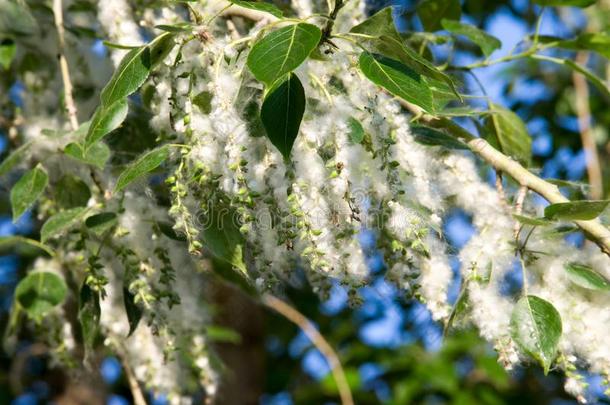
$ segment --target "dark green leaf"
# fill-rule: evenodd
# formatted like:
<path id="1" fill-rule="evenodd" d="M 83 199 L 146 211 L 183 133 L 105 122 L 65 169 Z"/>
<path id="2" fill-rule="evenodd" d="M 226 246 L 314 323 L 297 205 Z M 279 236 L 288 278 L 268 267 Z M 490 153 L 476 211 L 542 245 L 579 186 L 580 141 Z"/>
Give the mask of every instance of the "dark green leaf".
<path id="1" fill-rule="evenodd" d="M 8 173 L 18 164 L 24 162 L 26 153 L 32 144 L 31 141 L 24 144 L 16 149 L 3 160 L 0 164 L 0 177 Z"/>
<path id="2" fill-rule="evenodd" d="M 73 142 L 65 146 L 64 153 L 68 156 L 81 162 L 95 166 L 101 169 L 103 168 L 110 157 L 111 152 L 108 146 L 102 142 L 97 142 L 93 144 L 85 151 L 84 147 L 77 143 Z"/>
<path id="3" fill-rule="evenodd" d="M 129 329 L 128 336 L 131 336 L 136 329 L 142 317 L 143 311 L 140 305 L 135 302 L 135 297 L 129 290 L 126 286 L 123 289 L 123 293 L 124 305 L 129 325 Z"/>
<path id="4" fill-rule="evenodd" d="M 533 0 L 533 2 L 542 6 L 568 6 L 583 7 L 587 7 L 591 5 L 596 3 L 597 0 Z"/>
<path id="5" fill-rule="evenodd" d="M 86 353 L 90 352 L 93 348 L 100 330 L 99 324 L 101 315 L 100 302 L 100 297 L 98 292 L 93 290 L 85 283 L 83 283 L 79 295 L 79 304 L 78 317 L 81 327 Z"/>
<path id="6" fill-rule="evenodd" d="M 169 156 L 169 146 L 162 146 L 147 153 L 131 164 L 120 174 L 115 187 L 115 192 L 121 191 L 123 189 L 133 181 L 149 173 L 161 165 Z"/>
<path id="7" fill-rule="evenodd" d="M 371 53 L 376 53 L 401 62 L 412 70 L 423 76 L 443 82 L 449 86 L 450 91 L 459 98 L 455 85 L 450 77 L 439 70 L 431 63 L 405 44 L 403 39 L 396 29 L 393 20 L 391 7 L 386 7 L 363 22 L 355 26 L 350 30 L 350 34 L 363 46 Z"/>
<path id="8" fill-rule="evenodd" d="M 77 177 L 72 175 L 63 175 L 58 181 L 53 190 L 55 200 L 59 207 L 66 209 L 86 206 L 91 196 L 91 193 L 88 186 L 84 181 Z"/>
<path id="9" fill-rule="evenodd" d="M 604 277 L 588 266 L 577 263 L 567 263 L 564 267 L 568 275 L 568 278 L 575 284 L 586 289 L 601 291 L 610 291 L 610 282 Z"/>
<path id="10" fill-rule="evenodd" d="M 64 281 L 61 277 L 54 273 L 43 271 L 38 271 L 29 274 L 23 279 L 18 284 L 15 291 L 15 301 L 23 308 L 30 318 L 39 321 L 53 309 L 63 303 L 67 292 L 67 288 Z"/>
<path id="11" fill-rule="evenodd" d="M 84 148 L 85 152 L 88 152 L 92 145 L 96 143 L 106 135 L 119 127 L 127 116 L 129 108 L 128 107 L 127 98 L 122 98 L 111 104 L 106 106 L 102 104 L 96 110 L 91 120 L 87 134 L 85 138 Z"/>
<path id="12" fill-rule="evenodd" d="M 203 91 L 198 94 L 192 98 L 192 103 L 196 105 L 200 110 L 203 114 L 209 114 L 212 108 L 211 104 L 213 97 L 213 93 L 209 91 Z"/>
<path id="13" fill-rule="evenodd" d="M 580 201 L 573 201 L 569 202 L 552 204 L 546 207 L 544 212 L 544 216 L 551 219 L 574 220 L 591 220 L 597 218 L 605 209 L 610 202 L 610 200 L 584 200 Z"/>
<path id="14" fill-rule="evenodd" d="M 491 144 L 496 146 L 501 152 L 517 160 L 528 167 L 531 161 L 531 138 L 524 123 L 519 116 L 510 110 L 495 104 L 490 104 L 490 114 L 486 121 L 486 127 L 490 138 L 488 139 Z"/>
<path id="15" fill-rule="evenodd" d="M 46 242 L 51 237 L 60 235 L 78 223 L 87 210 L 87 207 L 77 207 L 60 212 L 50 217 L 43 225 L 40 232 L 41 234 L 41 242 Z"/>
<path id="16" fill-rule="evenodd" d="M 414 135 L 416 141 L 424 145 L 437 146 L 442 146 L 451 149 L 458 149 L 464 150 L 468 149 L 468 146 L 454 137 L 436 129 L 424 126 L 415 126 L 410 129 Z"/>
<path id="17" fill-rule="evenodd" d="M 361 70 L 366 77 L 374 83 L 384 88 L 394 95 L 419 106 L 427 112 L 434 112 L 434 107 L 431 92 L 423 77 L 399 62 L 379 55 L 374 55 L 364 51 L 360 56 L 359 61 L 359 65 Z"/>
<path id="18" fill-rule="evenodd" d="M 274 5 L 270 3 L 263 1 L 258 1 L 236 0 L 228 0 L 232 3 L 238 6 L 258 11 L 266 12 L 278 18 L 282 18 L 283 12 Z"/>
<path id="19" fill-rule="evenodd" d="M 521 298 L 516 305 L 513 310 L 510 323 L 511 334 L 516 343 L 524 352 L 538 360 L 544 368 L 545 375 L 549 370 L 551 365 L 556 355 L 557 346 L 562 333 L 562 324 L 560 315 L 552 304 L 536 296 L 529 295 Z"/>
<path id="20" fill-rule="evenodd" d="M 164 235 L 173 240 L 181 242 L 186 242 L 187 240 L 186 235 L 177 232 L 174 228 L 172 223 L 168 222 L 157 222 L 157 227 L 158 225 L 159 229 Z"/>
<path id="21" fill-rule="evenodd" d="M 312 51 L 317 47 L 321 37 L 321 31 L 317 26 L 305 23 L 299 23 L 284 27 L 279 29 L 267 35 L 257 42 L 252 48 L 248 56 L 247 65 L 258 80 L 270 85 L 282 77 L 287 73 L 291 72 L 304 62 Z"/>
<path id="22" fill-rule="evenodd" d="M 573 70 L 583 75 L 598 89 L 607 96 L 610 96 L 610 89 L 603 79 L 602 79 L 590 70 L 583 66 L 578 64 L 568 58 L 562 61 L 564 64 Z"/>
<path id="23" fill-rule="evenodd" d="M 290 74 L 287 79 L 278 83 L 271 88 L 265 98 L 261 110 L 261 119 L 266 131 L 268 137 L 274 146 L 281 152 L 285 159 L 288 159 L 294 142 L 298 134 L 300 125 L 305 109 L 306 101 L 303 86 L 296 75 Z"/>
<path id="24" fill-rule="evenodd" d="M 151 58 L 150 49 L 147 45 L 139 48 L 132 49 L 122 60 L 108 83 L 101 92 L 101 96 L 102 106 L 107 108 L 113 104 L 123 99 L 136 91 L 145 81 L 150 73 L 151 63 Z"/>
<path id="25" fill-rule="evenodd" d="M 479 46 L 481 50 L 486 57 L 489 57 L 495 50 L 500 48 L 502 44 L 500 40 L 495 37 L 490 35 L 474 26 L 469 24 L 462 23 L 458 21 L 442 19 L 441 23 L 443 28 L 448 31 L 456 35 L 461 35 L 465 36 L 474 43 Z"/>
<path id="26" fill-rule="evenodd" d="M 539 218 L 531 217 L 515 214 L 513 214 L 513 217 L 522 224 L 526 225 L 537 226 L 541 226 L 552 225 L 553 223 L 554 222 L 550 220 L 545 218 Z"/>
<path id="27" fill-rule="evenodd" d="M 148 46 L 150 50 L 150 66 L 153 68 L 163 61 L 169 54 L 175 45 L 175 33 L 167 32 L 156 37 Z"/>
<path id="28" fill-rule="evenodd" d="M 360 144 L 363 140 L 365 136 L 365 131 L 360 122 L 356 119 L 350 116 L 348 120 L 349 132 L 349 138 L 352 143 L 356 144 Z"/>
<path id="29" fill-rule="evenodd" d="M 85 220 L 85 224 L 87 228 L 97 236 L 101 236 L 109 230 L 113 228 L 118 222 L 116 214 L 112 212 L 104 212 L 102 213 L 96 214 L 89 217 Z"/>
<path id="30" fill-rule="evenodd" d="M 36 202 L 48 184 L 48 175 L 42 166 L 38 165 L 33 169 L 24 174 L 11 190 L 10 195 L 13 217 L 13 221 L 15 221 L 30 207 Z"/>
<path id="31" fill-rule="evenodd" d="M 425 30 L 431 32 L 439 30 L 442 28 L 441 24 L 441 20 L 445 19 L 450 20 L 455 20 L 459 21 L 461 17 L 461 6 L 459 0 L 424 0 L 417 6 L 417 13 Z"/>
<path id="32" fill-rule="evenodd" d="M 9 69 L 13 59 L 16 52 L 16 47 L 15 43 L 11 40 L 0 41 L 0 67 L 4 68 L 5 70 Z"/>

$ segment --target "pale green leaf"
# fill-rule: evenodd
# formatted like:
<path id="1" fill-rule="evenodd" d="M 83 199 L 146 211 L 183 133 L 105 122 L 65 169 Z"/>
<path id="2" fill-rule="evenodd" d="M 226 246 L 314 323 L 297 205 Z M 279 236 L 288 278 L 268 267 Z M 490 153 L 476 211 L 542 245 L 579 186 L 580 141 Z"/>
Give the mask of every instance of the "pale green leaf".
<path id="1" fill-rule="evenodd" d="M 362 125 L 358 120 L 353 117 L 349 117 L 348 121 L 349 133 L 349 138 L 352 143 L 356 144 L 360 144 L 363 140 L 365 136 L 365 131 Z"/>
<path id="2" fill-rule="evenodd" d="M 87 207 L 78 207 L 62 211 L 52 216 L 43 224 L 40 232 L 41 234 L 41 242 L 45 242 L 50 238 L 60 235 L 78 223 L 79 221 L 87 211 Z"/>
<path id="3" fill-rule="evenodd" d="M 28 6 L 23 2 L 19 2 L 12 0 L 0 0 L 0 35 L 16 36 L 16 37 L 35 34 L 38 29 L 38 24 L 36 20 L 32 15 Z"/>
<path id="4" fill-rule="evenodd" d="M 50 256 L 55 256 L 55 252 L 48 246 L 40 242 L 33 239 L 28 238 L 21 236 L 9 236 L 7 237 L 0 237 L 0 252 L 10 251 L 10 253 L 15 253 L 15 248 L 20 245 L 24 245 L 37 248 L 45 252 Z"/>
<path id="5" fill-rule="evenodd" d="M 17 165 L 25 160 L 26 154 L 33 142 L 31 141 L 22 145 L 16 149 L 3 160 L 0 164 L 0 177 L 8 173 Z"/>
<path id="6" fill-rule="evenodd" d="M 270 85 L 282 77 L 287 73 L 291 72 L 304 62 L 312 51 L 316 48 L 321 38 L 321 31 L 317 26 L 305 23 L 298 23 L 281 28 L 267 35 L 255 43 L 248 56 L 247 64 L 254 76 L 260 81 Z"/>
<path id="7" fill-rule="evenodd" d="M 20 281 L 15 290 L 15 301 L 23 308 L 30 318 L 39 321 L 52 310 L 64 302 L 67 292 L 67 287 L 63 279 L 58 275 L 54 273 L 43 271 L 39 271 L 28 274 L 25 278 Z"/>
<path id="8" fill-rule="evenodd" d="M 513 214 L 513 217 L 522 224 L 526 225 L 537 226 L 543 226 L 552 225 L 553 223 L 554 222 L 546 218 L 540 218 L 525 216 L 523 215 Z"/>
<path id="9" fill-rule="evenodd" d="M 80 324 L 86 353 L 85 358 L 91 352 L 99 333 L 100 328 L 99 325 L 101 315 L 100 300 L 99 292 L 93 290 L 85 283 L 83 283 L 79 293 L 78 319 Z"/>
<path id="10" fill-rule="evenodd" d="M 567 263 L 564 267 L 570 280 L 575 284 L 586 289 L 601 291 L 610 291 L 610 281 L 598 273 L 590 267 L 579 263 Z"/>
<path id="11" fill-rule="evenodd" d="M 293 144 L 298 134 L 300 125 L 305 109 L 306 101 L 303 86 L 296 75 L 290 74 L 286 79 L 278 83 L 271 88 L 265 98 L 261 110 L 261 119 L 266 131 L 268 137 L 273 145 L 281 152 L 285 159 L 289 159 Z"/>
<path id="12" fill-rule="evenodd" d="M 490 114 L 486 121 L 486 129 L 488 130 L 489 142 L 505 154 L 517 160 L 528 167 L 531 160 L 531 140 L 525 124 L 516 113 L 501 106 L 494 104 L 490 104 Z"/>
<path id="13" fill-rule="evenodd" d="M 169 146 L 163 146 L 147 153 L 131 164 L 120 174 L 115 187 L 115 192 L 121 191 L 123 189 L 128 185 L 139 178 L 149 173 L 161 165 L 169 156 Z"/>
<path id="14" fill-rule="evenodd" d="M 591 220 L 597 218 L 606 208 L 610 202 L 610 200 L 581 200 L 579 201 L 573 201 L 562 203 L 551 204 L 545 208 L 544 214 L 545 218 L 567 220 Z"/>
<path id="15" fill-rule="evenodd" d="M 557 346 L 562 333 L 562 324 L 560 315 L 553 305 L 541 298 L 532 295 L 528 295 L 521 298 L 514 307 L 511 317 L 510 324 L 511 335 L 519 347 L 527 354 L 539 361 L 543 367 L 545 374 L 549 371 L 551 365 L 556 356 Z"/>
<path id="16" fill-rule="evenodd" d="M 394 95 L 419 106 L 427 112 L 434 112 L 434 106 L 431 92 L 427 83 L 422 76 L 396 60 L 381 56 L 364 52 L 360 54 L 359 62 L 359 66 L 364 75 L 374 83 L 382 87 Z"/>
<path id="17" fill-rule="evenodd" d="M 10 194 L 10 198 L 13 216 L 13 221 L 15 221 L 30 207 L 36 202 L 48 184 L 48 175 L 42 166 L 38 165 L 33 169 L 24 174 L 11 190 Z"/>
<path id="18" fill-rule="evenodd" d="M 16 47 L 15 43 L 11 40 L 2 40 L 0 43 L 0 67 L 4 68 L 5 70 L 9 69 L 13 59 L 16 52 Z"/>
<path id="19" fill-rule="evenodd" d="M 237 6 L 238 6 L 254 10 L 268 13 L 278 18 L 283 18 L 283 12 L 273 4 L 265 1 L 259 1 L 251 0 L 253 1 L 243 0 L 228 0 L 232 3 Z"/>
<path id="20" fill-rule="evenodd" d="M 463 35 L 478 46 L 486 57 L 488 57 L 496 50 L 500 48 L 502 44 L 499 39 L 486 33 L 485 31 L 479 29 L 473 25 L 462 23 L 458 21 L 443 19 L 441 22 L 443 28 L 448 31 L 456 35 Z"/>
<path id="21" fill-rule="evenodd" d="M 93 144 L 85 151 L 84 147 L 77 143 L 73 142 L 65 146 L 64 153 L 68 156 L 81 162 L 95 166 L 101 169 L 103 168 L 110 157 L 111 152 L 108 146 L 102 142 L 97 142 Z"/>

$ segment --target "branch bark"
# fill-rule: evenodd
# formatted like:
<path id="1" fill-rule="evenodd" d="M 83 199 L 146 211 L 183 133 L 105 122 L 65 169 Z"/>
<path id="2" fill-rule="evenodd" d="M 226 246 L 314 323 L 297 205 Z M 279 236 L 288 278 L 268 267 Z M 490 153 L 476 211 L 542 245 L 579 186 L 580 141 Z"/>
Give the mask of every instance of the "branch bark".
<path id="1" fill-rule="evenodd" d="M 67 60 L 65 56 L 65 31 L 63 23 L 63 7 L 62 0 L 53 0 L 53 11 L 56 29 L 58 36 L 58 56 L 64 89 L 64 97 L 66 107 L 72 130 L 78 130 L 77 109 L 73 97 L 73 88 L 69 71 Z"/>
<path id="2" fill-rule="evenodd" d="M 575 93 L 575 104 L 581 140 L 585 154 L 586 166 L 590 187 L 590 197 L 593 199 L 601 199 L 603 194 L 603 188 L 602 175 L 597 148 L 591 126 L 591 115 L 589 101 L 589 91 L 586 78 L 580 74 L 573 72 L 572 77 Z M 580 51 L 576 57 L 576 62 L 581 65 L 586 65 L 588 58 L 588 53 Z"/>
<path id="3" fill-rule="evenodd" d="M 338 356 L 330 345 L 311 322 L 306 317 L 293 307 L 281 300 L 271 295 L 267 294 L 262 297 L 262 302 L 268 307 L 276 311 L 295 324 L 300 328 L 327 360 L 337 386 L 341 400 L 342 405 L 354 405 L 353 399 L 348 382 Z"/>
<path id="4" fill-rule="evenodd" d="M 466 143 L 471 150 L 494 168 L 510 176 L 523 187 L 536 192 L 552 204 L 570 202 L 559 190 L 557 186 L 546 181 L 532 173 L 517 162 L 494 148 L 484 139 L 476 137 L 466 130 L 449 119 L 445 118 L 440 118 L 424 113 L 420 107 L 404 101 L 400 103 L 422 121 L 433 127 L 444 130 L 456 138 Z M 573 222 L 584 231 L 586 237 L 597 245 L 606 254 L 610 257 L 610 230 L 597 220 L 578 220 Z"/>

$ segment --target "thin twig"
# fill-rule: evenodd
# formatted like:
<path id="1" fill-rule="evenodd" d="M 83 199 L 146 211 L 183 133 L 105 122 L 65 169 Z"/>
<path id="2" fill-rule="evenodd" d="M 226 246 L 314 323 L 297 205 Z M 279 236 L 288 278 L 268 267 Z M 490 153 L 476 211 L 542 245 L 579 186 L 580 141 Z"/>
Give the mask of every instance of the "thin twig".
<path id="1" fill-rule="evenodd" d="M 53 0 L 53 13 L 58 36 L 58 56 L 64 89 L 64 95 L 65 103 L 72 130 L 77 130 L 79 126 L 77 118 L 77 111 L 73 96 L 73 88 L 70 76 L 67 60 L 64 53 L 65 47 L 65 41 L 63 19 L 63 9 L 62 0 Z"/>
<path id="2" fill-rule="evenodd" d="M 572 77 L 575 93 L 575 104 L 581 140 L 585 154 L 586 166 L 590 186 L 590 197 L 595 200 L 602 198 L 603 192 L 602 172 L 600 166 L 597 148 L 591 126 L 591 114 L 589 102 L 589 91 L 586 78 L 577 72 L 573 72 Z M 588 53 L 582 51 L 577 53 L 576 58 L 576 63 L 585 66 L 588 59 Z"/>
<path id="3" fill-rule="evenodd" d="M 126 358 L 125 354 L 121 352 L 122 353 L 117 353 L 125 370 L 125 374 L 130 390 L 132 394 L 133 400 L 134 405 L 147 405 L 147 403 L 142 390 Z"/>
<path id="4" fill-rule="evenodd" d="M 298 326 L 322 354 L 328 362 L 330 368 L 337 386 L 341 400 L 342 405 L 353 405 L 354 403 L 347 379 L 337 354 L 326 340 L 318 331 L 311 321 L 309 321 L 306 317 L 293 307 L 281 300 L 269 294 L 265 294 L 262 298 L 262 302 L 268 307 L 276 311 Z"/>
<path id="5" fill-rule="evenodd" d="M 515 203 L 515 215 L 521 215 L 525 198 L 527 197 L 528 188 L 524 186 L 520 186 Z M 515 221 L 514 228 L 514 233 L 515 239 L 518 239 L 520 228 L 520 221 Z"/>
<path id="6" fill-rule="evenodd" d="M 502 204 L 504 206 L 508 209 L 508 204 L 506 194 L 504 190 L 502 172 L 498 170 L 495 170 L 495 186 Z"/>

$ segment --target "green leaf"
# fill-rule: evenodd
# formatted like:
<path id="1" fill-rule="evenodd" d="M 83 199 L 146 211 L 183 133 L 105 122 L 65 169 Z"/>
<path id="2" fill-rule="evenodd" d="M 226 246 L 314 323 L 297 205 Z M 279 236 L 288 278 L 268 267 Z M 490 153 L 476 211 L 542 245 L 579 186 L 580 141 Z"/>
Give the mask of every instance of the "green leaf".
<path id="1" fill-rule="evenodd" d="M 448 31 L 456 35 L 463 35 L 478 46 L 486 57 L 489 57 L 495 50 L 500 48 L 502 44 L 500 40 L 495 37 L 490 35 L 474 26 L 469 24 L 462 23 L 458 21 L 443 19 L 441 22 L 443 28 Z"/>
<path id="2" fill-rule="evenodd" d="M 101 315 L 100 302 L 100 297 L 98 292 L 93 290 L 85 283 L 83 283 L 79 295 L 79 300 L 78 319 L 80 323 L 85 348 L 87 355 L 93 348 L 100 330 L 99 324 Z"/>
<path id="3" fill-rule="evenodd" d="M 305 109 L 306 101 L 303 86 L 296 75 L 290 74 L 285 80 L 277 83 L 270 89 L 263 102 L 261 109 L 261 119 L 266 131 L 268 137 L 274 146 L 281 152 L 285 159 L 289 159 L 292 147 L 298 134 L 300 125 Z"/>
<path id="4" fill-rule="evenodd" d="M 48 246 L 38 241 L 21 236 L 11 236 L 7 237 L 0 237 L 0 252 L 4 252 L 6 250 L 10 251 L 10 253 L 15 253 L 15 247 L 21 245 L 25 245 L 29 246 L 34 247 L 43 251 L 52 257 L 55 256 L 54 251 Z"/>
<path id="5" fill-rule="evenodd" d="M 150 62 L 151 68 L 153 68 L 163 61 L 169 54 L 176 44 L 175 39 L 175 33 L 169 32 L 165 32 L 154 39 L 148 46 L 150 50 Z"/>
<path id="6" fill-rule="evenodd" d="M 601 291 L 610 291 L 610 281 L 598 273 L 590 267 L 579 263 L 566 263 L 564 266 L 570 280 L 575 284 L 586 289 Z"/>
<path id="7" fill-rule="evenodd" d="M 26 159 L 26 153 L 32 144 L 34 142 L 30 141 L 22 145 L 16 149 L 3 160 L 0 164 L 0 177 L 8 173 L 18 164 L 22 162 Z"/>
<path id="8" fill-rule="evenodd" d="M 590 70 L 583 66 L 578 64 L 573 61 L 569 59 L 566 59 L 562 62 L 571 69 L 583 75 L 597 88 L 603 93 L 607 96 L 610 96 L 610 89 L 608 85 L 603 80 Z"/>
<path id="9" fill-rule="evenodd" d="M 60 235 L 72 227 L 80 220 L 87 210 L 87 207 L 77 207 L 60 212 L 50 217 L 43 225 L 40 232 L 41 234 L 41 242 L 46 242 L 51 237 Z"/>
<path id="10" fill-rule="evenodd" d="M 610 59 L 610 35 L 603 32 L 597 32 L 593 33 L 582 33 L 575 38 L 566 40 L 562 38 L 550 36 L 539 36 L 539 41 L 546 44 L 552 44 L 555 46 L 567 49 L 576 50 L 588 50 L 596 52 Z"/>
<path id="11" fill-rule="evenodd" d="M 358 120 L 353 117 L 349 117 L 348 121 L 349 133 L 349 138 L 352 143 L 356 144 L 360 144 L 363 140 L 365 136 L 365 131 L 362 125 Z"/>
<path id="12" fill-rule="evenodd" d="M 189 23 L 185 22 L 175 23 L 177 24 L 167 25 L 163 24 L 159 25 L 156 25 L 155 28 L 161 30 L 168 32 L 177 33 L 192 32 L 194 29 L 193 25 Z"/>
<path id="13" fill-rule="evenodd" d="M 201 235 L 204 246 L 213 256 L 213 268 L 216 273 L 223 278 L 239 287 L 245 292 L 251 295 L 256 293 L 256 291 L 248 275 L 243 255 L 243 251 L 245 244 L 243 237 L 238 228 L 239 217 L 236 211 L 230 208 L 229 209 L 221 208 L 219 204 L 211 205 Z"/>
<path id="14" fill-rule="evenodd" d="M 192 97 L 192 103 L 198 107 L 203 114 L 210 114 L 212 108 L 211 103 L 213 99 L 213 93 L 209 91 L 203 91 Z"/>
<path id="15" fill-rule="evenodd" d="M 129 331 L 127 337 L 131 336 L 136 329 L 142 317 L 143 311 L 140 305 L 135 302 L 135 295 L 130 292 L 128 287 L 124 286 L 123 291 L 123 295 L 124 305 L 129 325 Z"/>
<path id="16" fill-rule="evenodd" d="M 360 45 L 365 47 L 371 53 L 376 53 L 401 62 L 412 70 L 423 76 L 443 82 L 449 86 L 450 91 L 459 98 L 454 82 L 450 77 L 439 70 L 431 63 L 405 44 L 403 39 L 396 29 L 393 20 L 391 7 L 386 7 L 380 11 L 354 27 L 350 30 L 350 34 L 355 37 Z"/>
<path id="17" fill-rule="evenodd" d="M 228 0 L 235 5 L 246 8 L 258 11 L 265 12 L 269 13 L 278 18 L 283 18 L 283 12 L 274 5 L 272 3 L 268 3 L 264 1 L 257 1 L 235 0 Z"/>
<path id="18" fill-rule="evenodd" d="M 610 200 L 582 200 L 580 201 L 573 201 L 562 203 L 551 204 L 545 208 L 544 215 L 546 218 L 568 220 L 591 220 L 596 218 L 603 212 L 610 202 Z"/>
<path id="19" fill-rule="evenodd" d="M 23 279 L 18 284 L 15 291 L 15 301 L 23 308 L 30 318 L 39 321 L 53 309 L 63 303 L 67 292 L 67 287 L 64 281 L 61 277 L 54 273 L 43 271 L 37 271 L 29 274 Z"/>
<path id="20" fill-rule="evenodd" d="M 424 0 L 417 6 L 417 13 L 425 30 L 431 32 L 439 30 L 442 28 L 441 24 L 441 20 L 445 19 L 450 20 L 455 20 L 459 21 L 461 17 L 461 6 L 459 0 Z"/>
<path id="21" fill-rule="evenodd" d="M 87 184 L 78 177 L 71 175 L 63 175 L 58 181 L 53 189 L 53 193 L 55 200 L 59 207 L 66 209 L 86 206 L 91 197 L 91 193 Z"/>
<path id="22" fill-rule="evenodd" d="M 556 355 L 557 346 L 562 333 L 562 324 L 560 315 L 553 305 L 541 298 L 532 295 L 528 295 L 521 298 L 517 303 L 512 312 L 510 324 L 511 335 L 519 347 L 526 353 L 539 361 L 543 367 L 545 374 L 549 371 L 551 365 Z"/>
<path id="23" fill-rule="evenodd" d="M 161 221 L 157 221 L 156 224 L 161 232 L 162 233 L 169 238 L 176 241 L 183 242 L 187 242 L 187 236 L 182 233 L 175 230 L 173 225 L 171 222 Z"/>
<path id="24" fill-rule="evenodd" d="M 24 2 L 18 2 L 10 0 L 0 0 L 0 34 L 15 36 L 34 35 L 38 30 L 38 24 L 36 20 L 30 12 L 29 7 L 26 6 Z"/>
<path id="25" fill-rule="evenodd" d="M 106 135 L 119 127 L 127 116 L 129 108 L 128 106 L 127 99 L 122 98 L 111 104 L 106 106 L 102 104 L 96 110 L 91 120 L 87 134 L 85 138 L 84 151 L 87 153 L 91 146 L 99 141 Z"/>
<path id="26" fill-rule="evenodd" d="M 538 218 L 521 215 L 515 214 L 513 214 L 513 217 L 522 224 L 526 225 L 537 226 L 543 226 L 552 225 L 554 222 L 548 219 L 544 218 Z"/>
<path id="27" fill-rule="evenodd" d="M 542 6 L 572 6 L 584 8 L 594 4 L 598 1 L 596 0 L 533 0 L 533 2 Z"/>
<path id="28" fill-rule="evenodd" d="M 12 188 L 10 194 L 10 198 L 13 216 L 13 221 L 17 221 L 25 211 L 35 203 L 46 187 L 48 183 L 48 176 L 43 167 L 40 164 L 25 174 L 20 179 Z"/>
<path id="29" fill-rule="evenodd" d="M 436 129 L 424 126 L 413 126 L 411 130 L 417 142 L 425 145 L 436 146 L 442 146 L 449 149 L 465 150 L 469 149 L 467 145 L 450 135 Z"/>
<path id="30" fill-rule="evenodd" d="M 9 69 L 13 59 L 16 52 L 16 46 L 13 40 L 2 40 L 0 43 L 0 66 L 7 70 Z"/>
<path id="31" fill-rule="evenodd" d="M 490 114 L 486 121 L 486 128 L 490 137 L 488 140 L 502 152 L 507 155 L 517 160 L 526 166 L 529 166 L 531 159 L 531 140 L 525 124 L 517 114 L 501 106 L 494 104 L 490 104 Z"/>
<path id="32" fill-rule="evenodd" d="M 145 82 L 149 75 L 151 66 L 151 55 L 149 46 L 142 46 L 144 47 L 135 48 L 130 51 L 124 57 L 109 81 L 101 93 L 101 99 L 102 105 L 106 108 L 135 92 Z"/>
<path id="33" fill-rule="evenodd" d="M 291 72 L 304 62 L 312 51 L 316 48 L 321 38 L 321 31 L 317 26 L 305 23 L 300 23 L 281 28 L 267 35 L 254 44 L 247 58 L 247 64 L 254 76 L 260 81 L 270 85 L 282 77 L 287 73 Z"/>
<path id="34" fill-rule="evenodd" d="M 222 342 L 236 344 L 240 344 L 242 340 L 241 335 L 237 332 L 235 330 L 215 325 L 210 325 L 206 327 L 206 335 L 211 341 L 216 342 Z"/>
<path id="35" fill-rule="evenodd" d="M 73 142 L 66 145 L 64 152 L 66 155 L 81 162 L 95 166 L 101 169 L 103 168 L 110 157 L 111 152 L 108 146 L 102 142 L 97 142 L 89 146 L 87 150 L 78 143 Z"/>
<path id="36" fill-rule="evenodd" d="M 119 192 L 135 180 L 149 173 L 161 165 L 169 156 L 169 146 L 162 146 L 147 153 L 131 164 L 121 173 L 117 181 L 114 192 Z"/>
<path id="37" fill-rule="evenodd" d="M 104 212 L 102 213 L 96 214 L 86 218 L 85 222 L 85 226 L 92 232 L 99 237 L 115 226 L 118 222 L 116 214 L 112 212 Z"/>
<path id="38" fill-rule="evenodd" d="M 364 75 L 374 83 L 384 88 L 391 93 L 407 101 L 417 105 L 428 112 L 433 112 L 434 108 L 431 91 L 421 75 L 395 60 L 379 55 L 370 54 L 366 51 L 360 54 L 359 62 L 359 66 Z"/>

